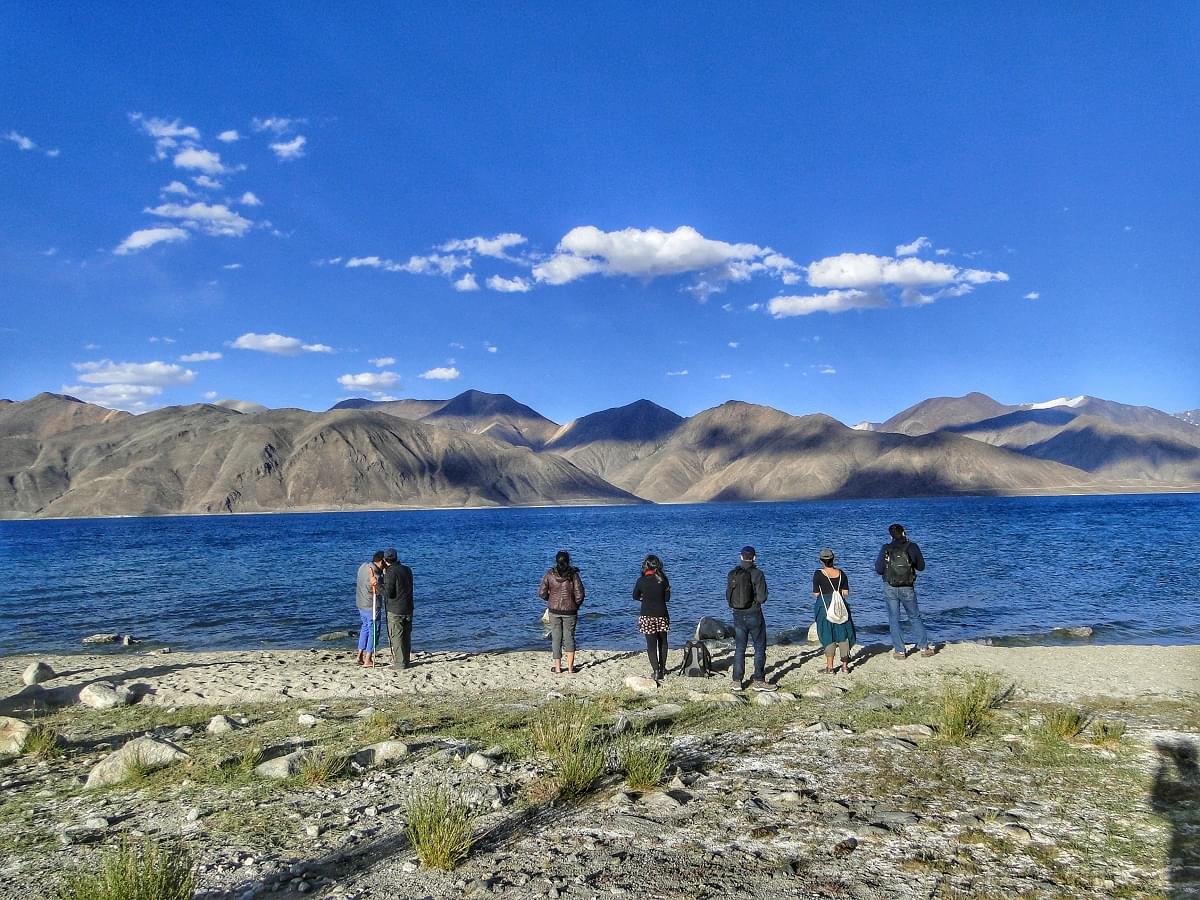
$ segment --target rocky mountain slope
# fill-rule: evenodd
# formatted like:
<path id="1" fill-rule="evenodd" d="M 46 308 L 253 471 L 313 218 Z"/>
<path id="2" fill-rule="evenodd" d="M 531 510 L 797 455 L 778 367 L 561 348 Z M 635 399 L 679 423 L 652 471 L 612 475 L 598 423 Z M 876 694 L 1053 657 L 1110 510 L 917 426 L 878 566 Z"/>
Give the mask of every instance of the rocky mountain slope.
<path id="1" fill-rule="evenodd" d="M 92 408 L 99 424 L 40 436 L 34 424 L 42 419 L 23 408 L 31 403 L 50 424 L 70 420 L 78 401 L 44 396 L 5 408 L 0 430 L 6 451 L 0 459 L 0 516 L 136 515 L 411 506 L 472 506 L 599 502 L 635 502 L 635 498 L 556 456 L 534 454 L 490 438 L 407 421 L 377 411 L 345 410 L 317 413 L 286 409 L 248 415 L 209 405 L 172 407 L 133 417 Z"/>
<path id="2" fill-rule="evenodd" d="M 569 459 L 585 470 L 611 481 L 619 478 L 622 471 L 657 450 L 685 420 L 675 413 L 644 399 L 628 405 L 591 414 L 566 424 L 545 444 L 544 449 Z"/>

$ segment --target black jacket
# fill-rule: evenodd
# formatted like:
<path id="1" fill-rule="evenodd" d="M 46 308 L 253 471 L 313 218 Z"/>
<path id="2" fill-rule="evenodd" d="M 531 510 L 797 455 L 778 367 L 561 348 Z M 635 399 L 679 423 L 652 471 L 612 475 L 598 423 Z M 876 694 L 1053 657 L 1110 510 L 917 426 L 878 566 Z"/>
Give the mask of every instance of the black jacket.
<path id="1" fill-rule="evenodd" d="M 668 605 L 670 598 L 671 590 L 669 582 L 664 575 L 661 581 L 653 575 L 647 575 L 643 574 L 636 583 L 632 593 L 633 598 L 641 603 L 640 616 L 669 619 Z"/>
<path id="2" fill-rule="evenodd" d="M 881 576 L 885 576 L 885 558 L 890 551 L 903 550 L 907 555 L 912 565 L 914 572 L 919 572 L 924 570 L 926 566 L 925 560 L 919 547 L 916 542 L 906 539 L 896 540 L 882 546 L 875 561 L 875 572 Z"/>
<path id="3" fill-rule="evenodd" d="M 388 566 L 383 575 L 382 588 L 386 612 L 393 615 L 412 616 L 414 607 L 413 596 L 413 574 L 411 568 L 401 563 L 395 563 Z"/>
<path id="4" fill-rule="evenodd" d="M 751 581 L 751 588 L 753 596 L 753 603 L 751 609 L 759 607 L 767 601 L 768 593 L 767 583 L 763 571 L 758 568 L 754 562 L 740 561 L 738 567 L 749 570 Z M 727 603 L 731 598 L 732 588 L 727 587 Z"/>

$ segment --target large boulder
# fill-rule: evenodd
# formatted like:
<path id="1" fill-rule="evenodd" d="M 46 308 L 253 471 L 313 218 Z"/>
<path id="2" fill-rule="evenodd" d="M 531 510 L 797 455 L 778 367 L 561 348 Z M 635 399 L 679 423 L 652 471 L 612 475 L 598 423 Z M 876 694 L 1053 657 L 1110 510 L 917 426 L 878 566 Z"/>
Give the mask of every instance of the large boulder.
<path id="1" fill-rule="evenodd" d="M 353 761 L 364 768 L 368 768 L 381 765 L 408 755 L 410 751 L 408 744 L 402 741 L 394 740 L 386 740 L 363 748 L 354 755 Z"/>
<path id="2" fill-rule="evenodd" d="M 121 639 L 121 635 L 117 633 L 98 633 L 83 638 L 81 642 L 88 645 L 116 643 Z"/>
<path id="3" fill-rule="evenodd" d="M 11 753 L 16 754 L 21 753 L 26 739 L 31 729 L 30 725 L 22 720 L 6 716 L 0 716 L 0 753 Z"/>
<path id="4" fill-rule="evenodd" d="M 287 778 L 294 775 L 299 774 L 303 760 L 309 751 L 304 747 L 285 754 L 268 759 L 256 766 L 254 772 L 258 777 L 275 780 Z"/>
<path id="5" fill-rule="evenodd" d="M 135 764 L 150 770 L 160 769 L 189 758 L 187 753 L 172 743 L 148 736 L 143 736 L 130 741 L 103 759 L 90 771 L 85 786 L 88 790 L 120 783 L 128 777 L 131 765 Z"/>
<path id="6" fill-rule="evenodd" d="M 45 661 L 36 661 L 28 666 L 24 671 L 22 677 L 23 682 L 26 686 L 40 684 L 53 678 L 57 675 L 52 668 Z"/>
<path id="7" fill-rule="evenodd" d="M 237 727 L 233 721 L 223 714 L 219 714 L 212 717 L 206 728 L 206 732 L 213 735 L 217 735 L 226 734 L 234 731 Z"/>
<path id="8" fill-rule="evenodd" d="M 695 639 L 703 641 L 712 640 L 723 640 L 734 636 L 734 627 L 713 617 L 703 616 L 696 625 Z"/>
<path id="9" fill-rule="evenodd" d="M 650 694 L 656 692 L 659 686 L 657 682 L 650 678 L 644 676 L 630 675 L 625 677 L 623 682 L 625 687 L 636 694 Z"/>
<path id="10" fill-rule="evenodd" d="M 123 686 L 119 688 L 107 681 L 99 681 L 86 685 L 80 692 L 79 697 L 80 703 L 95 709 L 105 710 L 124 705 L 128 705 L 132 700 L 132 695 L 128 688 Z"/>

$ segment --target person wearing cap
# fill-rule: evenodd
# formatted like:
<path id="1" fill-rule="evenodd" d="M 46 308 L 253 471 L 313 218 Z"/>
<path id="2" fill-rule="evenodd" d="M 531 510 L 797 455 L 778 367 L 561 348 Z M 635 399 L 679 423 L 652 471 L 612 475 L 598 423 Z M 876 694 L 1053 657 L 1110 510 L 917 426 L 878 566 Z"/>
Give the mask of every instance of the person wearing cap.
<path id="1" fill-rule="evenodd" d="M 377 614 L 377 602 L 385 555 L 384 551 L 377 551 L 370 562 L 364 562 L 358 567 L 356 581 L 356 607 L 360 616 L 360 632 L 355 663 L 367 667 L 372 667 L 376 640 Z"/>
<path id="2" fill-rule="evenodd" d="M 751 545 L 742 549 L 738 564 L 727 576 L 727 601 L 731 609 L 735 632 L 735 647 L 732 676 L 734 690 L 739 690 L 744 686 L 745 654 L 748 642 L 753 647 L 754 665 L 751 688 L 760 691 L 775 691 L 777 687 L 767 682 L 765 676 L 766 646 L 766 626 L 762 608 L 768 597 L 768 590 L 765 575 L 756 565 L 756 551 Z M 747 591 L 749 596 L 741 596 Z"/>
<path id="3" fill-rule="evenodd" d="M 821 567 L 814 572 L 813 579 L 814 613 L 819 641 L 823 645 L 826 659 L 825 674 L 833 674 L 836 670 L 834 665 L 835 651 L 840 651 L 841 670 L 845 675 L 850 673 L 850 652 L 856 641 L 856 634 L 852 614 L 842 623 L 831 623 L 828 618 L 829 607 L 835 595 L 840 594 L 844 601 L 850 594 L 848 578 L 842 569 L 833 565 L 837 557 L 831 548 L 822 548 L 819 553 Z"/>
<path id="4" fill-rule="evenodd" d="M 399 641 L 401 657 L 400 667 L 406 669 L 410 666 L 412 626 L 414 605 L 413 592 L 413 574 L 411 568 L 400 562 L 396 548 L 389 548 L 385 553 L 384 561 L 386 566 L 382 581 L 382 593 L 386 617 L 387 634 L 391 651 L 392 663 L 396 664 L 396 648 Z"/>
<path id="5" fill-rule="evenodd" d="M 913 541 L 909 540 L 903 525 L 894 522 L 888 529 L 891 541 L 881 547 L 875 562 L 875 570 L 884 580 L 884 594 L 888 609 L 889 630 L 896 659 L 906 659 L 907 649 L 903 640 L 900 618 L 900 608 L 902 605 L 914 632 L 915 643 L 925 658 L 935 655 L 935 649 L 927 634 L 918 606 L 915 584 L 917 573 L 925 570 L 926 564 L 919 546 Z"/>
<path id="6" fill-rule="evenodd" d="M 562 674 L 562 653 L 566 652 L 566 670 L 568 674 L 575 674 L 574 660 L 575 654 L 575 633 L 579 609 L 585 600 L 585 591 L 578 567 L 572 566 L 569 551 L 559 550 L 555 557 L 555 565 L 546 571 L 539 586 L 539 595 L 547 605 L 552 646 L 553 673 Z"/>

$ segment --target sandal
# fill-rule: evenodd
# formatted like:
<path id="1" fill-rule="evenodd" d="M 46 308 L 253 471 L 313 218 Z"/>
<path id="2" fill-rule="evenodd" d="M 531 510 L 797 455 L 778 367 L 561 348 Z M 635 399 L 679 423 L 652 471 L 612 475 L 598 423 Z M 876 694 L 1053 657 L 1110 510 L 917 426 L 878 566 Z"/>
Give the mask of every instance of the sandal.
<path id="1" fill-rule="evenodd" d="M 839 671 L 843 674 L 849 675 L 851 672 L 851 668 L 848 663 L 843 662 L 841 666 Z"/>
<path id="2" fill-rule="evenodd" d="M 921 657 L 932 657 L 936 654 L 936 650 L 931 646 L 930 646 L 921 651 Z"/>

